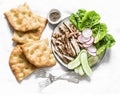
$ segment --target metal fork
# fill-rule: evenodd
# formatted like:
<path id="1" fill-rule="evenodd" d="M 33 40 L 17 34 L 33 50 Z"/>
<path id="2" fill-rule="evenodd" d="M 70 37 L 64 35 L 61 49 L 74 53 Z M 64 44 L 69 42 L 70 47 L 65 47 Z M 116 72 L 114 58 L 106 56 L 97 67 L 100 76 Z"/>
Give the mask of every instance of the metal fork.
<path id="1" fill-rule="evenodd" d="M 50 73 L 49 73 L 44 70 L 40 70 L 40 73 L 35 76 L 38 78 L 45 78 L 45 80 L 39 82 L 39 84 L 40 88 L 44 88 L 49 85 L 53 83 L 54 81 L 61 80 L 65 80 L 69 82 L 78 83 L 79 83 L 79 76 L 73 71 L 68 71 L 68 72 L 64 74 L 59 76 L 55 76 Z"/>

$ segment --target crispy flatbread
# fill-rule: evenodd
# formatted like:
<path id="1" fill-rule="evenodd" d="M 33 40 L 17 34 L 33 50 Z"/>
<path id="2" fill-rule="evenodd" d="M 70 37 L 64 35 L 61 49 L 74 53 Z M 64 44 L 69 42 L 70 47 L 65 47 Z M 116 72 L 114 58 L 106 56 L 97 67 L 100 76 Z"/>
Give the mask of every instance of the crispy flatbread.
<path id="1" fill-rule="evenodd" d="M 24 54 L 30 63 L 37 67 L 47 67 L 54 66 L 56 63 L 56 61 L 53 55 L 52 56 L 52 51 L 50 47 L 47 45 L 49 44 L 48 39 L 42 39 L 44 40 L 36 41 L 24 44 L 23 46 L 22 44 L 22 47 Z"/>
<path id="2" fill-rule="evenodd" d="M 30 32 L 23 32 L 25 33 L 18 31 L 14 31 L 13 37 L 12 40 L 18 43 L 25 44 L 23 43 L 27 43 L 33 41 L 39 40 L 46 25 L 47 19 L 39 16 L 40 27 L 36 30 L 28 31 Z"/>
<path id="3" fill-rule="evenodd" d="M 18 46 L 15 46 L 10 56 L 9 63 L 10 66 L 12 71 L 13 71 L 13 72 L 15 76 L 18 81 L 22 81 L 25 77 L 29 76 L 34 70 L 35 72 L 36 67 L 28 62 L 24 55 L 20 45 L 16 45 Z"/>
<path id="4" fill-rule="evenodd" d="M 7 19 L 10 24 L 16 31 L 25 32 L 32 30 L 35 30 L 39 28 L 40 26 L 39 20 L 37 16 L 33 14 L 31 10 L 27 4 L 25 2 L 24 4 L 19 6 L 16 8 L 14 8 L 9 11 L 4 13 L 4 15 L 5 15 Z"/>

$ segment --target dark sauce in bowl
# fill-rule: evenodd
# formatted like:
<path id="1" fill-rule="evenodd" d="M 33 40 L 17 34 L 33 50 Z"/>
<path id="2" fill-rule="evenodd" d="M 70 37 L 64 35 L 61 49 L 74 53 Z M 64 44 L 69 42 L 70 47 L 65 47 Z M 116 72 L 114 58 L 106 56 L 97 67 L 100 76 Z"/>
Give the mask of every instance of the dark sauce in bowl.
<path id="1" fill-rule="evenodd" d="M 58 24 L 60 22 L 61 18 L 61 12 L 57 9 L 51 9 L 48 15 L 48 21 L 52 24 Z"/>
<path id="2" fill-rule="evenodd" d="M 49 16 L 50 20 L 54 22 L 55 22 L 60 19 L 60 13 L 58 12 L 52 12 Z"/>

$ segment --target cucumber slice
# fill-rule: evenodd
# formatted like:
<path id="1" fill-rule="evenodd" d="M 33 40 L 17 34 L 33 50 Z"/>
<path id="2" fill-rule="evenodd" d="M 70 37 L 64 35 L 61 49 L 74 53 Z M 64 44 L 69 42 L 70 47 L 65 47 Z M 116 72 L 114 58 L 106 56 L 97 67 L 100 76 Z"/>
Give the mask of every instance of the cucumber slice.
<path id="1" fill-rule="evenodd" d="M 82 76 L 85 74 L 81 65 L 79 69 L 79 74 Z"/>
<path id="2" fill-rule="evenodd" d="M 82 50 L 81 53 L 81 54 L 80 58 L 83 69 L 85 73 L 89 76 L 92 74 L 92 71 L 88 63 L 87 52 L 86 50 Z"/>
<path id="3" fill-rule="evenodd" d="M 83 76 L 85 74 L 81 65 L 79 66 L 78 67 L 74 69 L 75 73 L 79 73 L 79 75 Z"/>
<path id="4" fill-rule="evenodd" d="M 80 52 L 77 57 L 72 61 L 70 63 L 69 62 L 67 66 L 68 68 L 69 69 L 74 69 L 80 65 Z"/>
<path id="5" fill-rule="evenodd" d="M 79 73 L 79 70 L 80 66 L 79 66 L 74 69 L 75 73 Z"/>

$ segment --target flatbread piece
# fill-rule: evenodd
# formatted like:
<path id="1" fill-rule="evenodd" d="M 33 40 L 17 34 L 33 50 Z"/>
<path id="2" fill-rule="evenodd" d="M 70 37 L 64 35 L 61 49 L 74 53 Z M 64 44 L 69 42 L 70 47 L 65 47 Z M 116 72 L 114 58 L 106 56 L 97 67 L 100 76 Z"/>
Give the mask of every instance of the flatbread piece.
<path id="1" fill-rule="evenodd" d="M 18 46 L 15 46 L 10 56 L 9 60 L 9 64 L 11 68 L 11 69 L 13 72 L 15 76 L 18 81 L 22 81 L 25 77 L 29 76 L 34 70 L 35 72 L 36 67 L 28 62 L 24 55 L 20 45 L 16 45 Z"/>
<path id="2" fill-rule="evenodd" d="M 33 41 L 39 40 L 46 25 L 47 19 L 39 16 L 40 27 L 36 30 L 28 31 L 30 32 L 23 32 L 25 33 L 18 31 L 14 31 L 13 37 L 12 40 L 18 43 L 25 44 L 23 43 L 27 43 Z"/>
<path id="3" fill-rule="evenodd" d="M 49 44 L 48 39 L 42 39 L 44 40 L 36 41 L 24 44 L 23 46 L 22 44 L 22 47 L 24 54 L 30 63 L 37 67 L 47 67 L 54 66 L 56 63 L 56 61 L 53 55 L 52 56 L 52 51 L 50 47 L 47 45 Z"/>
<path id="4" fill-rule="evenodd" d="M 37 16 L 33 14 L 31 10 L 27 4 L 28 3 L 24 3 L 24 4 L 19 6 L 16 8 L 14 8 L 10 10 L 9 11 L 4 13 L 4 14 L 6 17 L 11 26 L 16 30 L 22 32 L 26 32 L 31 30 L 35 30 L 40 27 L 40 25 L 39 20 Z"/>

